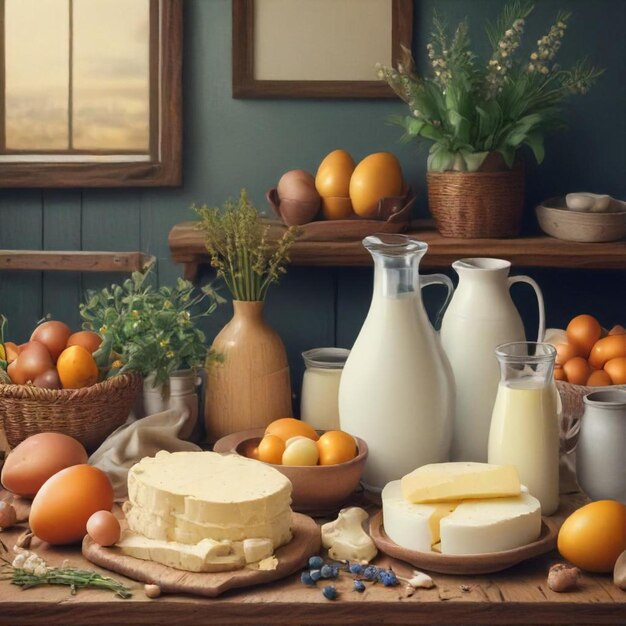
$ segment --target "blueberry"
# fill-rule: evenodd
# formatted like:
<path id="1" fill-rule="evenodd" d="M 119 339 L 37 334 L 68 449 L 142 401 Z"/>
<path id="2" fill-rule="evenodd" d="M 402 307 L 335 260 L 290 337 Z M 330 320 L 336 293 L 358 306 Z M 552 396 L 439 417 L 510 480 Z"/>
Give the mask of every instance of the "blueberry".
<path id="1" fill-rule="evenodd" d="M 323 588 L 322 592 L 325 598 L 329 600 L 334 600 L 337 596 L 337 592 L 335 587 L 331 585 L 328 585 Z"/>
<path id="2" fill-rule="evenodd" d="M 319 556 L 313 556 L 309 558 L 308 565 L 309 569 L 320 569 L 324 564 L 324 563 L 323 559 Z"/>
<path id="3" fill-rule="evenodd" d="M 370 565 L 365 568 L 362 573 L 363 577 L 367 580 L 372 581 L 376 579 L 379 571 L 377 567 L 373 566 Z"/>
<path id="4" fill-rule="evenodd" d="M 324 578 L 329 578 L 333 577 L 333 567 L 330 565 L 326 564 L 321 567 L 321 577 Z"/>
<path id="5" fill-rule="evenodd" d="M 305 585 L 315 585 L 315 582 L 308 571 L 304 571 L 301 575 L 301 583 Z"/>
<path id="6" fill-rule="evenodd" d="M 354 590 L 360 593 L 361 593 L 365 591 L 365 584 L 360 580 L 355 580 L 354 583 Z"/>
<path id="7" fill-rule="evenodd" d="M 379 578 L 380 582 L 382 582 L 385 587 L 396 586 L 398 582 L 397 578 L 394 572 L 390 570 L 384 571 L 384 570 L 380 573 Z"/>
<path id="8" fill-rule="evenodd" d="M 362 574 L 364 569 L 363 566 L 357 563 L 351 563 L 349 567 L 349 571 L 353 574 L 358 575 Z"/>
<path id="9" fill-rule="evenodd" d="M 322 577 L 321 572 L 319 569 L 312 569 L 314 570 L 310 570 L 309 574 L 311 578 L 314 582 L 316 582 Z"/>

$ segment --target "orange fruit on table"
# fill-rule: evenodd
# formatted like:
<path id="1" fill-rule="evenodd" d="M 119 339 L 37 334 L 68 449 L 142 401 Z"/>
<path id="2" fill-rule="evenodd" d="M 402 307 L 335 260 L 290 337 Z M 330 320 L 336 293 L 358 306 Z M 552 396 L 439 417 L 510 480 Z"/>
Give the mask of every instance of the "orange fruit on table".
<path id="1" fill-rule="evenodd" d="M 97 365 L 90 352 L 82 346 L 75 345 L 67 348 L 61 353 L 57 361 L 57 369 L 59 377 L 64 388 L 76 389 L 90 386 L 98 382 L 99 372 Z"/>
<path id="2" fill-rule="evenodd" d="M 316 441 L 320 438 L 314 428 L 308 424 L 292 417 L 278 419 L 272 422 L 268 425 L 265 431 L 265 435 L 274 435 L 280 438 L 286 443 L 288 439 L 299 436 L 303 436 Z"/>
<path id="3" fill-rule="evenodd" d="M 73 333 L 69 338 L 66 347 L 70 347 L 76 345 L 82 346 L 92 354 L 98 349 L 103 339 L 95 332 L 87 330 L 84 330 Z"/>
<path id="4" fill-rule="evenodd" d="M 357 446 L 355 438 L 348 433 L 341 431 L 326 431 L 319 439 L 317 443 L 319 454 L 319 465 L 332 465 L 342 463 L 353 459 L 357 453 Z"/>
<path id="5" fill-rule="evenodd" d="M 268 463 L 275 464 L 282 464 L 282 457 L 285 450 L 285 441 L 278 436 L 269 434 L 264 436 L 260 442 L 257 449 L 257 456 L 258 460 Z"/>

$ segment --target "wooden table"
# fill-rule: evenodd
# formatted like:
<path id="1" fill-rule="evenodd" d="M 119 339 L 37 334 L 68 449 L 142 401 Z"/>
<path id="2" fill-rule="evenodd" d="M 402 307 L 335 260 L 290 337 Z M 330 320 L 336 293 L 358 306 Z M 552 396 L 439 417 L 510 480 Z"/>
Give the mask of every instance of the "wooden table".
<path id="1" fill-rule="evenodd" d="M 542 235 L 509 239 L 472 239 L 444 238 L 436 230 L 432 220 L 423 219 L 412 222 L 406 234 L 426 242 L 429 246 L 429 250 L 420 263 L 421 268 L 445 268 L 459 258 L 472 257 L 493 257 L 506 259 L 519 267 L 546 267 L 600 269 L 626 269 L 626 241 L 603 243 L 584 243 L 565 241 Z M 295 242 L 290 252 L 290 257 L 292 265 L 334 267 L 371 265 L 371 256 L 362 245 L 360 236 L 355 238 L 348 233 L 334 233 L 330 231 L 322 240 L 318 234 L 312 236 L 305 234 Z M 193 281 L 197 274 L 198 266 L 209 262 L 202 233 L 192 221 L 177 224 L 171 229 L 168 239 L 172 261 L 183 264 L 185 277 Z M 267 221 L 270 226 L 270 240 L 280 237 L 286 228 L 281 222 Z"/>
<path id="2" fill-rule="evenodd" d="M 474 577 L 432 575 L 437 586 L 429 590 L 418 590 L 409 597 L 403 585 L 392 589 L 370 584 L 362 595 L 352 591 L 352 578 L 345 574 L 335 583 L 340 595 L 336 601 L 323 599 L 320 588 L 303 587 L 297 574 L 276 583 L 230 592 L 216 599 L 205 599 L 173 594 L 151 601 L 144 596 L 142 584 L 113 575 L 131 586 L 133 597 L 128 600 L 117 599 L 110 591 L 81 590 L 73 597 L 65 587 L 22 589 L 0 580 L 0 626 L 45 626 L 160 625 L 193 626 L 230 624 L 259 626 L 265 624 L 301 625 L 425 624 L 440 625 L 461 624 L 465 626 L 502 624 L 519 625 L 580 625 L 603 624 L 626 625 L 626 593 L 614 586 L 609 575 L 584 575 L 582 588 L 575 592 L 557 594 L 546 586 L 546 574 L 550 565 L 560 560 L 557 553 L 553 552 L 501 573 Z M 77 547 L 48 549 L 34 542 L 32 548 L 47 559 L 48 565 L 60 565 L 67 557 L 75 567 L 92 568 L 110 575 L 84 560 Z M 375 563 L 391 565 L 399 576 L 410 576 L 412 567 L 380 555 Z M 583 503 L 582 495 L 563 497 L 563 513 Z M 11 530 L 0 534 L 5 544 L 12 546 L 19 531 Z"/>

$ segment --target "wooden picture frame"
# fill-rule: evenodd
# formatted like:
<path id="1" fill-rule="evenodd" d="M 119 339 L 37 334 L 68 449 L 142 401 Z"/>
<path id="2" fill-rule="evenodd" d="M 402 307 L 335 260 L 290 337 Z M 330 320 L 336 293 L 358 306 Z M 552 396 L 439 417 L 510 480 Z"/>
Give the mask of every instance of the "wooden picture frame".
<path id="1" fill-rule="evenodd" d="M 183 0 L 151 0 L 150 34 L 150 82 L 157 88 L 151 89 L 150 102 L 150 125 L 149 154 L 146 160 L 134 161 L 124 160 L 122 155 L 115 161 L 115 156 L 99 160 L 96 152 L 88 152 L 85 161 L 37 161 L 36 157 L 26 162 L 6 161 L 0 162 L 0 188 L 15 187 L 44 187 L 51 188 L 180 186 L 182 182 L 182 52 Z M 0 33 L 0 61 L 5 47 Z M 0 32 L 4 33 L 3 13 Z M 1 73 L 5 65 L 0 62 Z"/>
<path id="2" fill-rule="evenodd" d="M 254 22 L 255 0 L 232 0 L 232 93 L 234 98 L 393 98 L 397 96 L 385 81 L 379 80 L 260 80 L 255 78 L 255 26 Z M 412 40 L 413 4 L 412 0 L 388 0 L 391 4 L 391 40 L 392 46 L 391 57 L 395 66 L 399 55 L 401 45 L 410 49 Z M 285 50 L 284 54 L 293 54 L 295 51 Z M 358 4 L 359 0 L 353 0 Z"/>

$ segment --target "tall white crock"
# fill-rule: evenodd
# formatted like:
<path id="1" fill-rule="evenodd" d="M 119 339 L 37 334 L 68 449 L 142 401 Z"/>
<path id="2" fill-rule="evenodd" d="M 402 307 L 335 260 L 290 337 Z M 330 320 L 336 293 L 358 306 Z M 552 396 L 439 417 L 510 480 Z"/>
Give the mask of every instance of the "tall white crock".
<path id="1" fill-rule="evenodd" d="M 453 460 L 486 462 L 490 423 L 500 377 L 500 373 L 494 349 L 503 343 L 526 341 L 523 323 L 509 293 L 510 286 L 517 282 L 524 282 L 532 286 L 535 291 L 539 308 L 539 328 L 537 341 L 542 342 L 544 333 L 544 305 L 541 290 L 535 281 L 526 276 L 509 277 L 511 263 L 505 260 L 488 258 L 470 258 L 458 260 L 452 266 L 459 276 L 459 283 L 443 319 L 441 329 L 441 341 L 454 373 L 456 396 L 451 454 Z"/>

